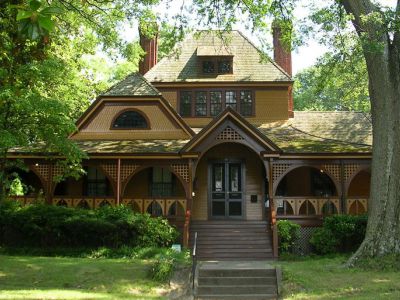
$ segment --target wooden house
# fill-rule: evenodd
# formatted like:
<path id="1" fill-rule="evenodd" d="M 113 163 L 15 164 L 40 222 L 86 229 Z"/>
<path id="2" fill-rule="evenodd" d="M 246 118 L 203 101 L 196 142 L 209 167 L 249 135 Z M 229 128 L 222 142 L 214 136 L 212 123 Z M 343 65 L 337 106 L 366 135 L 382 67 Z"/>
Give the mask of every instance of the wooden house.
<path id="1" fill-rule="evenodd" d="M 221 38 L 216 32 L 209 31 L 189 36 L 175 48 L 175 52 L 157 62 L 157 40 L 140 37 L 146 55 L 140 66 L 140 73 L 132 74 L 99 96 L 77 122 L 77 131 L 69 135 L 88 155 L 89 159 L 84 162 L 87 174 L 78 180 L 71 178 L 56 184 L 55 177 L 64 171 L 40 155 L 16 151 L 10 154 L 10 158 L 23 158 L 31 171 L 20 176 L 41 192 L 48 203 L 73 207 L 96 208 L 103 205 L 126 205 L 136 211 L 164 217 L 181 230 L 183 246 L 188 246 L 196 231 L 199 237 L 199 250 L 205 258 L 265 258 L 277 256 L 277 241 L 276 220 L 289 219 L 302 225 L 304 235 L 308 235 L 308 230 L 320 225 L 324 216 L 335 214 L 361 214 L 367 212 L 370 181 L 371 147 L 371 123 L 366 115 L 354 112 L 337 112 L 293 111 L 291 56 L 280 43 L 278 30 L 274 32 L 274 61 L 263 57 L 258 49 L 240 32 L 223 33 Z M 26 204 L 34 201 L 37 193 L 17 197 Z"/>

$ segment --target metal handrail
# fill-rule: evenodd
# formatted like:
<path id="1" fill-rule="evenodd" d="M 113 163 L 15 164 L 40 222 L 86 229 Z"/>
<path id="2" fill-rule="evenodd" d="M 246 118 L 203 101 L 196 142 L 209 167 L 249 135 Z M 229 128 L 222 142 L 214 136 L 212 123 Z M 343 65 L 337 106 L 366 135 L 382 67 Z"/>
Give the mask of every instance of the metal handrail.
<path id="1" fill-rule="evenodd" d="M 193 248 L 192 253 L 192 289 L 194 289 L 195 285 L 195 272 L 197 264 L 197 259 L 196 255 L 197 247 L 197 237 L 198 233 L 196 232 L 195 232 Z"/>

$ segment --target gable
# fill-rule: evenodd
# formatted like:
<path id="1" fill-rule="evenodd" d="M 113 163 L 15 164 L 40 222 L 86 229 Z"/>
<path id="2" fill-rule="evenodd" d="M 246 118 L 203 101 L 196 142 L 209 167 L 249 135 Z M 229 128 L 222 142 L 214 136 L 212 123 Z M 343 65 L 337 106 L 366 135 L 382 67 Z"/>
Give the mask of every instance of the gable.
<path id="1" fill-rule="evenodd" d="M 220 116 L 214 119 L 209 125 L 204 128 L 187 144 L 183 147 L 182 152 L 204 152 L 214 145 L 226 142 L 233 142 L 243 144 L 258 152 L 279 153 L 280 149 L 270 140 L 265 136 L 260 133 L 257 129 L 232 109 L 229 107 L 223 111 Z"/>
<path id="2" fill-rule="evenodd" d="M 78 129 L 70 138 L 77 140 L 137 140 L 162 139 L 166 140 L 171 139 L 187 139 L 192 137 L 193 133 L 168 104 L 163 98 L 153 98 L 133 97 L 127 98 L 121 97 L 105 98 L 100 99 L 95 105 L 91 107 L 84 118 L 78 121 L 77 125 Z M 113 123 L 119 115 L 128 111 L 134 111 L 143 116 L 147 124 L 144 128 L 114 128 Z"/>
<path id="3" fill-rule="evenodd" d="M 178 52 L 164 58 L 145 74 L 145 78 L 152 83 L 173 82 L 207 82 L 220 81 L 235 82 L 239 81 L 244 82 L 291 82 L 291 77 L 272 61 L 267 59 L 261 60 L 260 51 L 247 39 L 239 31 L 223 32 L 223 40 L 216 31 L 205 31 L 190 35 L 174 49 Z M 210 55 L 215 55 L 220 56 L 229 55 L 233 55 L 233 74 L 222 74 L 214 76 L 208 76 L 201 73 L 201 55 L 205 56 Z"/>

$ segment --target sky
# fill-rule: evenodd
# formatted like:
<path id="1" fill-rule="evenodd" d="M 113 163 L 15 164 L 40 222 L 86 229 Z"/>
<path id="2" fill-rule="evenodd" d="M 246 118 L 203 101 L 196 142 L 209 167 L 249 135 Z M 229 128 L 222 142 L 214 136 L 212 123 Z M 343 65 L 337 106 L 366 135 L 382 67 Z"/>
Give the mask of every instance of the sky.
<path id="1" fill-rule="evenodd" d="M 316 60 L 328 50 L 325 46 L 319 44 L 316 40 L 310 39 L 305 44 L 298 47 L 292 52 L 292 66 L 294 75 L 306 68 L 315 64 Z M 172 0 L 168 8 L 162 5 L 155 7 L 155 11 L 159 16 L 170 19 L 179 11 L 182 4 L 190 5 L 191 0 Z M 137 23 L 132 25 L 127 24 L 122 27 L 121 32 L 123 39 L 130 42 L 138 38 Z M 309 13 L 308 4 L 311 2 L 306 0 L 301 0 L 295 10 L 295 18 L 298 19 L 306 18 Z M 238 24 L 232 29 L 240 30 L 256 45 L 260 44 L 256 36 L 248 30 L 246 30 L 244 24 Z M 396 0 L 375 0 L 381 4 L 394 7 L 396 4 Z M 269 40 L 272 45 L 272 35 Z M 272 58 L 272 53 L 269 54 Z M 324 3 L 323 1 L 318 3 Z"/>

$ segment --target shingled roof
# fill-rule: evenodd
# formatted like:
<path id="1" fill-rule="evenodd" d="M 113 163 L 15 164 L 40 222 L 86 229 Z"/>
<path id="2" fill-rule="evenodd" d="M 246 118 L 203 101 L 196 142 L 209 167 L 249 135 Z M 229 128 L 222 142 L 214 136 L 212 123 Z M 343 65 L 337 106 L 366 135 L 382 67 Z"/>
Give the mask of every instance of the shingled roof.
<path id="1" fill-rule="evenodd" d="M 160 92 L 144 78 L 141 74 L 137 73 L 132 73 L 126 77 L 126 78 L 119 82 L 114 85 L 100 96 L 156 96 L 160 95 Z"/>
<path id="2" fill-rule="evenodd" d="M 276 64 L 272 61 L 267 59 L 262 60 L 261 52 L 243 35 L 238 31 L 224 32 L 222 36 L 215 31 L 202 31 L 187 36 L 184 41 L 178 44 L 171 55 L 163 58 L 149 71 L 145 74 L 145 78 L 151 82 L 202 82 L 223 81 L 234 82 L 238 81 L 251 82 L 286 82 L 291 81 L 290 76 L 286 73 Z M 204 54 L 205 48 L 208 52 L 216 54 L 221 53 L 233 55 L 233 74 L 216 75 L 212 76 L 202 74 L 200 63 L 199 54 Z"/>

